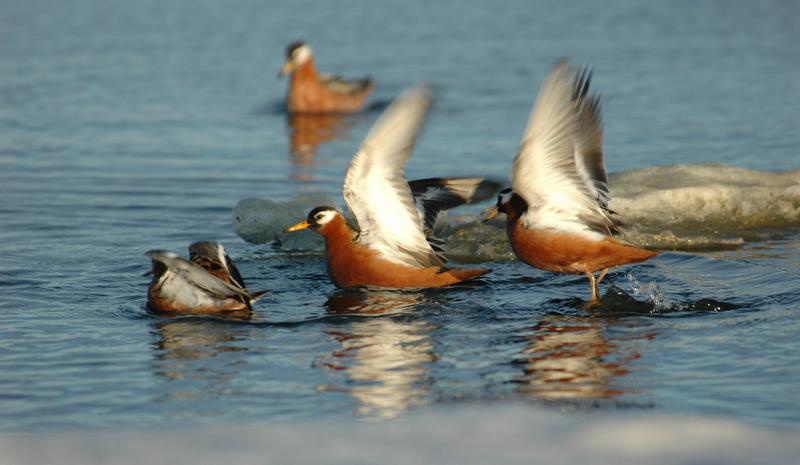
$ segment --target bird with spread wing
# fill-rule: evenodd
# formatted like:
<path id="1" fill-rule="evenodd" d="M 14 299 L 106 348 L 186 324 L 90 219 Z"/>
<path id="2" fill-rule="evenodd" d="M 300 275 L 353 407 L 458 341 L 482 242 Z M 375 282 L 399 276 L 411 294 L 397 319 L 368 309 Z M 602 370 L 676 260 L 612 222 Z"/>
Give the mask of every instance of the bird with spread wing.
<path id="1" fill-rule="evenodd" d="M 523 136 L 511 173 L 512 188 L 500 191 L 496 206 L 484 212 L 486 221 L 499 213 L 506 213 L 506 231 L 513 251 L 523 262 L 548 271 L 585 275 L 591 280 L 591 304 L 599 303 L 599 284 L 611 267 L 647 260 L 658 254 L 625 242 L 615 237 L 622 225 L 619 215 L 609 208 L 609 186 L 604 164 L 603 133 L 599 96 L 589 92 L 591 73 L 586 69 L 578 70 L 563 61 L 556 65 L 542 85 Z"/>
<path id="2" fill-rule="evenodd" d="M 332 207 L 317 207 L 308 214 L 307 219 L 286 229 L 290 232 L 309 228 L 325 237 L 328 274 L 338 287 L 372 286 L 394 288 L 425 288 L 446 286 L 479 277 L 490 270 L 482 269 L 447 268 L 440 241 L 432 236 L 436 219 L 440 211 L 485 199 L 497 192 L 497 184 L 480 178 L 433 178 L 408 182 L 405 177 L 405 165 L 411 155 L 431 104 L 431 92 L 425 85 L 406 90 L 386 110 L 373 127 L 349 165 L 344 181 L 343 192 L 347 204 L 358 224 L 358 228 L 351 227 L 340 212 Z"/>

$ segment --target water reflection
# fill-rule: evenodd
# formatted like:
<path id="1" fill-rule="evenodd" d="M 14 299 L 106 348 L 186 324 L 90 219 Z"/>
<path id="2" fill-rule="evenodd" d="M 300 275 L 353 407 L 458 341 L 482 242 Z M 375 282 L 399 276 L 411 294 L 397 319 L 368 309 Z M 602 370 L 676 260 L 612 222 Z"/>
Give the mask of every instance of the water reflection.
<path id="1" fill-rule="evenodd" d="M 653 339 L 655 332 L 640 331 L 621 337 L 610 338 L 605 333 L 609 323 L 616 320 L 605 318 L 596 318 L 590 315 L 550 315 L 538 322 L 527 337 L 528 343 L 521 355 L 521 362 L 524 366 L 519 389 L 524 395 L 548 400 L 561 399 L 594 399 L 611 398 L 631 392 L 622 379 L 629 374 L 628 364 L 642 356 L 637 341 Z"/>
<path id="2" fill-rule="evenodd" d="M 316 161 L 317 147 L 321 144 L 343 137 L 354 124 L 353 116 L 338 114 L 288 114 L 287 121 L 289 132 L 290 152 L 293 168 L 292 179 L 307 180 L 313 179 L 313 171 Z"/>
<path id="3" fill-rule="evenodd" d="M 357 414 L 366 417 L 386 419 L 395 417 L 413 406 L 429 402 L 431 386 L 430 373 L 431 365 L 435 360 L 431 335 L 434 325 L 426 321 L 410 318 L 412 312 L 427 300 L 423 293 L 382 291 L 340 291 L 330 297 L 326 304 L 329 314 L 361 315 L 349 323 L 332 326 L 324 330 L 340 345 L 337 349 L 321 358 L 317 365 L 345 377 L 347 381 L 341 386 L 329 385 L 321 386 L 321 390 L 348 392 L 357 402 Z"/>
<path id="4" fill-rule="evenodd" d="M 167 394 L 167 398 L 198 398 L 219 395 L 229 388 L 230 382 L 241 369 L 246 359 L 234 354 L 248 351 L 245 347 L 239 345 L 240 341 L 249 340 L 248 326 L 224 324 L 218 322 L 198 319 L 162 320 L 152 325 L 156 336 L 155 369 L 156 375 L 170 381 L 179 382 L 180 388 L 170 390 Z"/>

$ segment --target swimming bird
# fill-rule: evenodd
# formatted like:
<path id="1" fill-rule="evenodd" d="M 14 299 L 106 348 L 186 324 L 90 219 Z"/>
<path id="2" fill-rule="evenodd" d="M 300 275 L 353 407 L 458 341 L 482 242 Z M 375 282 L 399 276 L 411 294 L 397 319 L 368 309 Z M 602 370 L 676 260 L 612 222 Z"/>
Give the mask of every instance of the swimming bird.
<path id="1" fill-rule="evenodd" d="M 609 185 L 604 165 L 603 140 L 603 127 L 599 94 L 590 94 L 591 73 L 588 69 L 576 70 L 565 60 L 556 65 L 542 85 L 523 136 L 511 173 L 512 188 L 499 192 L 496 206 L 483 213 L 486 221 L 500 213 L 506 213 L 506 230 L 512 248 L 517 257 L 526 263 L 548 271 L 587 275 L 591 284 L 591 305 L 599 302 L 599 284 L 611 267 L 647 260 L 658 254 L 614 238 L 622 224 L 618 214 L 609 209 Z"/>
<path id="2" fill-rule="evenodd" d="M 208 314 L 251 309 L 251 305 L 266 293 L 267 291 L 249 292 L 239 272 L 221 244 L 210 241 L 192 243 L 189 248 L 190 260 L 185 259 L 172 252 L 161 250 L 151 250 L 145 253 L 152 259 L 152 272 L 153 277 L 148 289 L 148 305 L 152 310 L 166 312 Z"/>
<path id="3" fill-rule="evenodd" d="M 325 237 L 328 274 L 336 286 L 343 288 L 366 286 L 394 288 L 425 288 L 446 286 L 475 278 L 487 273 L 488 269 L 446 268 L 440 241 L 431 236 L 436 219 L 441 210 L 486 198 L 497 191 L 492 183 L 479 178 L 436 178 L 407 182 L 404 174 L 406 162 L 410 157 L 431 103 L 431 95 L 428 87 L 420 86 L 406 91 L 393 102 L 375 124 L 350 163 L 345 177 L 343 189 L 344 197 L 360 228 L 356 229 L 349 225 L 342 214 L 333 207 L 323 206 L 311 210 L 306 220 L 287 228 L 285 233 L 310 228 Z"/>
<path id="4" fill-rule="evenodd" d="M 279 72 L 279 77 L 290 75 L 286 105 L 289 113 L 350 113 L 360 111 L 363 107 L 368 96 L 374 88 L 374 82 L 369 77 L 355 80 L 348 80 L 335 76 L 318 72 L 315 65 L 311 47 L 303 42 L 290 43 L 286 50 L 287 60 Z"/>

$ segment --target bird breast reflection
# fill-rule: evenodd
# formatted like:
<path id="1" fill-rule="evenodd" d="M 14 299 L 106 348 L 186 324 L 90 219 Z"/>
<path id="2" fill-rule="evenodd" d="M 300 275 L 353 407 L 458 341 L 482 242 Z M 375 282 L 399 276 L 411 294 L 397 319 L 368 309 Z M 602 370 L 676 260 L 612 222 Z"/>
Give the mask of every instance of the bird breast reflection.
<path id="1" fill-rule="evenodd" d="M 319 145 L 344 137 L 355 122 L 354 117 L 342 114 L 307 114 L 297 113 L 287 115 L 290 153 L 293 168 L 292 179 L 307 180 L 313 179 L 313 172 L 316 162 L 317 149 Z"/>
<path id="2" fill-rule="evenodd" d="M 545 399 L 611 398 L 628 393 L 622 378 L 629 374 L 629 370 L 626 366 L 640 357 L 640 351 L 635 339 L 650 339 L 656 335 L 639 332 L 632 338 L 609 339 L 604 333 L 606 321 L 588 316 L 568 316 L 554 315 L 540 321 L 527 338 L 529 342 L 522 354 L 523 375 L 520 381 L 520 392 L 525 395 Z"/>
<path id="3" fill-rule="evenodd" d="M 347 392 L 357 401 L 357 414 L 369 418 L 393 418 L 410 408 L 430 401 L 430 370 L 435 358 L 431 333 L 435 327 L 432 323 L 414 318 L 413 310 L 427 299 L 422 293 L 386 291 L 339 291 L 327 301 L 328 313 L 362 316 L 345 323 L 329 327 L 326 331 L 340 346 L 332 352 L 320 358 L 316 365 L 347 379 L 343 385 L 327 384 L 319 388 L 325 391 Z"/>

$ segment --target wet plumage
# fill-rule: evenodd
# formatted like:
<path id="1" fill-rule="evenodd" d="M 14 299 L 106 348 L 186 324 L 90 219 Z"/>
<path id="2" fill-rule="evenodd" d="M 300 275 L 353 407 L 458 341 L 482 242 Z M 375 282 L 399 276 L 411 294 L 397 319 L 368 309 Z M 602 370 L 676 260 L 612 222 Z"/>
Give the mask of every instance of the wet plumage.
<path id="1" fill-rule="evenodd" d="M 172 252 L 160 250 L 151 250 L 145 253 L 152 259 L 152 273 L 153 277 L 148 289 L 148 305 L 154 311 L 204 314 L 243 310 L 250 310 L 253 303 L 266 293 L 266 291 L 252 292 L 248 291 L 240 274 L 221 244 L 214 242 L 196 242 L 189 247 L 190 260 L 185 259 Z"/>

